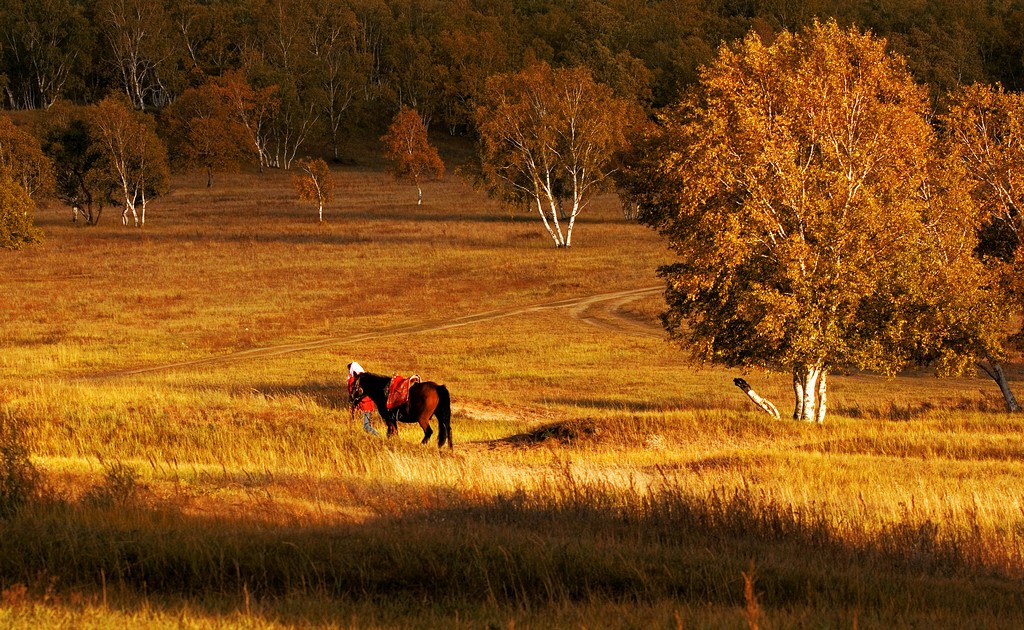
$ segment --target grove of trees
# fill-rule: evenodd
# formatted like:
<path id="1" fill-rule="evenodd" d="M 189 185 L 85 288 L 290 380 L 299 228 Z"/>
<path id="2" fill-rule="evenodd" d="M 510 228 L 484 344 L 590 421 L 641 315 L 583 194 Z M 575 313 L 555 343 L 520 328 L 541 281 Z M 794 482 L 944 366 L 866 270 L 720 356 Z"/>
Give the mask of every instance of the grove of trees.
<path id="1" fill-rule="evenodd" d="M 38 240 L 30 220 L 39 195 L 55 196 L 93 225 L 107 206 L 121 207 L 124 224 L 144 225 L 147 202 L 169 189 L 169 167 L 204 170 L 208 181 L 243 164 L 301 171 L 295 180 L 302 197 L 323 207 L 331 193 L 327 164 L 308 156 L 344 157 L 346 140 L 355 129 L 380 137 L 394 174 L 416 184 L 445 171 L 426 131 L 465 135 L 476 141 L 478 162 L 466 169 L 490 195 L 537 215 L 555 247 L 569 248 L 577 219 L 597 191 L 615 189 L 626 212 L 665 234 L 680 259 L 661 270 L 667 281 L 667 328 L 705 361 L 785 370 L 793 375 L 796 419 L 821 421 L 826 415 L 828 374 L 852 368 L 892 373 L 908 365 L 930 366 L 947 375 L 979 367 L 998 383 L 1009 410 L 1020 410 L 1003 369 L 1024 309 L 1021 200 L 1024 172 L 1024 6 L 1016 2 L 930 0 L 770 2 L 710 0 L 24 0 L 0 5 L 0 102 L 9 110 L 36 110 L 31 134 L 0 117 L 0 237 L 7 248 Z"/>
<path id="2" fill-rule="evenodd" d="M 273 151 L 281 161 L 316 130 L 336 149 L 342 144 L 346 127 L 373 119 L 383 127 L 403 104 L 415 108 L 429 124 L 456 131 L 470 129 L 477 99 L 490 75 L 520 70 L 542 60 L 554 67 L 587 67 L 597 82 L 660 108 L 671 103 L 696 79 L 698 66 L 711 60 L 720 42 L 738 39 L 752 29 L 763 35 L 802 28 L 816 17 L 857 25 L 887 39 L 893 50 L 907 57 L 909 69 L 938 95 L 972 82 L 1000 83 L 1013 91 L 1024 86 L 1024 42 L 1017 36 L 1024 21 L 1024 8 L 1017 3 L 943 0 L 764 2 L 721 0 L 254 0 L 21 0 L 0 6 L 0 86 L 5 104 L 10 109 L 47 108 L 62 100 L 82 104 L 96 103 L 114 89 L 126 95 L 138 110 L 158 110 L 209 79 L 239 71 L 255 91 L 276 85 L 277 107 L 269 135 Z"/>

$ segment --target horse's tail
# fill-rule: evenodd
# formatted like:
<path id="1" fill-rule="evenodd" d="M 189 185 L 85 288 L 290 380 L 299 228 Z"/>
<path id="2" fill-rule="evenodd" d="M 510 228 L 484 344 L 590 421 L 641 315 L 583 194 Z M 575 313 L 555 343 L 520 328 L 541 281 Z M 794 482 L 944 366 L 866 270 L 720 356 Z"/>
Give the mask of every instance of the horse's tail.
<path id="1" fill-rule="evenodd" d="M 451 417 L 450 395 L 445 385 L 441 385 L 437 387 L 438 403 L 434 413 L 438 420 L 439 424 L 438 446 L 442 448 L 447 440 L 449 448 L 453 448 L 453 443 L 452 432 L 450 423 Z"/>

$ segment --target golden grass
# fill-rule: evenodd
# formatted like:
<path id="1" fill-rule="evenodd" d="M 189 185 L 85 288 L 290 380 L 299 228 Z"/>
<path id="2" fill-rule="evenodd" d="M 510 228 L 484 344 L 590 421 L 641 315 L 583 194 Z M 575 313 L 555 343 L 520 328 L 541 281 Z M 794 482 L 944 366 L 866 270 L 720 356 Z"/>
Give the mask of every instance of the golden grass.
<path id="1" fill-rule="evenodd" d="M 294 201 L 286 173 L 222 175 L 208 191 L 201 177 L 179 177 L 172 194 L 153 203 L 145 230 L 124 229 L 109 209 L 97 228 L 74 227 L 57 208 L 39 212 L 47 242 L 23 253 L 0 252 L 4 313 L 0 328 L 0 420 L 20 427 L 47 492 L 0 525 L 0 625 L 7 627 L 292 627 L 743 627 L 753 595 L 759 627 L 1012 627 L 1024 614 L 1023 419 L 1000 412 L 996 389 L 985 380 L 839 375 L 830 380 L 831 415 L 823 428 L 773 420 L 754 412 L 727 370 L 693 365 L 658 332 L 659 293 L 611 294 L 659 285 L 654 269 L 670 259 L 657 234 L 619 219 L 615 200 L 602 199 L 584 215 L 570 252 L 553 250 L 533 217 L 508 214 L 455 179 L 426 186 L 424 205 L 376 169 L 337 167 L 338 201 L 317 225 L 314 209 Z M 379 441 L 366 436 L 345 405 L 341 371 L 354 358 L 373 371 L 415 373 L 447 384 L 453 395 L 454 452 L 419 446 L 420 429 L 404 425 L 398 439 Z M 785 409 L 793 396 L 784 375 L 747 374 L 757 391 Z"/>

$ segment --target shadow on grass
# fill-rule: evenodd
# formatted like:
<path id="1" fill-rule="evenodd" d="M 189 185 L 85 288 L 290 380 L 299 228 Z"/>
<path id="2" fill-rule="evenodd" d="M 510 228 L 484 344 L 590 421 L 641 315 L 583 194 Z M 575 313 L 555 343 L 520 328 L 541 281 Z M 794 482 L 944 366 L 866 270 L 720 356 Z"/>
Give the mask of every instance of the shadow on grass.
<path id="1" fill-rule="evenodd" d="M 644 413 L 690 411 L 735 410 L 745 410 L 751 408 L 745 399 L 737 396 L 723 396 L 719 397 L 681 398 L 670 403 L 638 400 L 629 400 L 579 397 L 573 398 L 556 398 L 548 399 L 551 404 L 582 408 L 588 408 L 600 411 L 620 411 L 628 413 Z"/>
<path id="2" fill-rule="evenodd" d="M 851 418 L 882 420 L 896 422 L 905 422 L 922 418 L 937 412 L 999 413 L 1007 410 L 1002 399 L 995 396 L 982 394 L 981 397 L 968 397 L 964 396 L 954 399 L 905 403 L 901 404 L 891 401 L 879 404 L 865 405 L 861 404 L 849 405 L 835 405 L 831 412 Z"/>
<path id="3" fill-rule="evenodd" d="M 295 385 L 267 384 L 255 384 L 247 386 L 244 390 L 259 394 L 268 398 L 287 397 L 307 398 L 321 408 L 333 410 L 347 410 L 351 408 L 347 386 L 340 383 L 322 382 L 310 382 Z"/>
<path id="4" fill-rule="evenodd" d="M 563 444 L 570 445 L 582 439 L 594 437 L 598 432 L 597 426 L 593 421 L 583 420 L 560 422 L 546 424 L 529 432 L 513 435 L 492 441 L 491 444 L 498 445 L 502 444 L 514 446 L 527 446 L 553 440 Z"/>
<path id="5" fill-rule="evenodd" d="M 553 404 L 587 408 L 598 410 L 616 410 L 634 413 L 643 412 L 670 411 L 678 409 L 677 405 L 669 405 L 662 403 L 638 400 L 629 400 L 598 398 L 575 397 L 573 398 L 553 398 L 548 401 Z M 686 401 L 687 404 L 696 401 Z"/>
<path id="6" fill-rule="evenodd" d="M 655 493 L 625 497 L 575 479 L 567 472 L 541 494 L 516 492 L 485 499 L 445 495 L 424 499 L 420 489 L 394 487 L 366 497 L 370 520 L 331 526 L 272 526 L 258 514 L 230 518 L 187 515 L 173 504 L 149 505 L 123 500 L 116 507 L 54 501 L 30 505 L 0 523 L 0 583 L 7 586 L 43 578 L 77 592 L 97 593 L 103 586 L 148 596 L 185 597 L 196 612 L 214 595 L 238 602 L 271 601 L 290 596 L 338 598 L 413 606 L 425 602 L 454 611 L 483 605 L 515 610 L 596 601 L 645 603 L 670 599 L 690 608 L 711 605 L 741 606 L 744 601 L 742 573 L 754 566 L 759 603 L 766 611 L 806 607 L 812 611 L 858 610 L 867 618 L 920 620 L 950 627 L 975 627 L 1024 617 L 1024 587 L 1017 567 L 991 565 L 992 544 L 969 530 L 953 532 L 936 523 L 897 524 L 871 536 L 847 524 L 838 534 L 822 514 L 777 504 L 768 499 L 740 491 L 695 498 L 667 484 Z"/>

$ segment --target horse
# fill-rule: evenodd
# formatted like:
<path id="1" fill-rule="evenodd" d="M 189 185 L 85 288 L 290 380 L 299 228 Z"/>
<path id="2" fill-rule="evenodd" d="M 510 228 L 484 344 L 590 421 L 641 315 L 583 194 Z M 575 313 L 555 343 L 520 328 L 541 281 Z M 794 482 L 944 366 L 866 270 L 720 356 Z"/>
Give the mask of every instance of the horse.
<path id="1" fill-rule="evenodd" d="M 450 396 L 446 387 L 430 381 L 414 383 L 409 389 L 409 400 L 403 405 L 389 410 L 387 406 L 388 390 L 392 378 L 363 371 L 354 377 L 351 396 L 353 404 L 367 396 L 372 400 L 387 426 L 387 434 L 389 438 L 398 433 L 398 422 L 409 423 L 418 422 L 425 433 L 421 443 L 426 445 L 433 433 L 430 423 L 431 416 L 436 416 L 439 424 L 438 447 L 442 448 L 447 441 L 450 450 L 453 446 L 450 422 L 451 417 Z"/>

